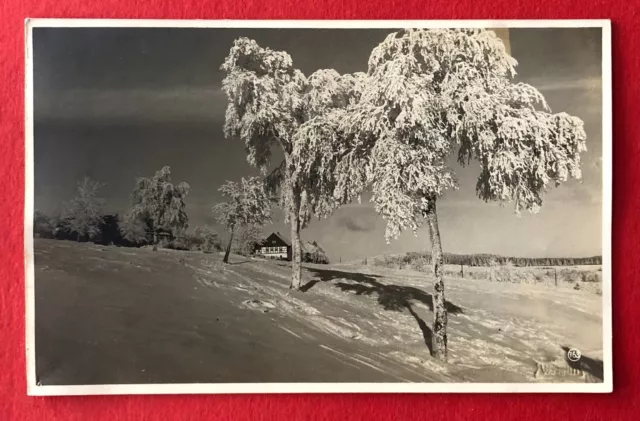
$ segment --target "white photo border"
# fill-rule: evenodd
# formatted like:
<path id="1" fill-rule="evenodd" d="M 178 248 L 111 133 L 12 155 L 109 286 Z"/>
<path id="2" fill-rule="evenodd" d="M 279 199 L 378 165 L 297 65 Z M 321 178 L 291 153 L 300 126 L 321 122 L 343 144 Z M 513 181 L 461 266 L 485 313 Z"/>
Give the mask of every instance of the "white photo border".
<path id="1" fill-rule="evenodd" d="M 611 255 L 612 191 L 612 112 L 611 21 L 602 19 L 574 20 L 160 20 L 138 19 L 41 19 L 25 19 L 25 173 L 24 232 L 25 262 L 27 394 L 32 396 L 95 395 L 206 394 L 343 393 L 608 393 L 613 391 L 612 354 L 612 264 Z M 602 211 L 602 269 L 603 281 L 602 294 L 604 379 L 602 383 L 233 383 L 74 385 L 38 385 L 36 381 L 34 267 L 33 215 L 34 211 L 34 161 L 33 148 L 34 134 L 33 47 L 32 30 L 37 27 L 62 28 L 82 27 L 143 28 L 250 28 L 297 29 L 344 28 L 354 29 L 377 28 L 582 28 L 602 28 L 602 134 L 603 150 Z"/>

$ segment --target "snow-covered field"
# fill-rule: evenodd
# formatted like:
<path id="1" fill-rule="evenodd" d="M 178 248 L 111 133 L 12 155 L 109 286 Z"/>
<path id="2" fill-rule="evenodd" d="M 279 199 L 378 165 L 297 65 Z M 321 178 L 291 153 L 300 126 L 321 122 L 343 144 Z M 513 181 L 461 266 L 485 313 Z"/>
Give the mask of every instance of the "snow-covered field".
<path id="1" fill-rule="evenodd" d="M 425 273 L 357 265 L 305 265 L 303 272 L 304 293 L 288 290 L 289 269 L 285 262 L 270 262 L 231 255 L 231 265 L 222 265 L 221 256 L 189 252 L 109 247 L 83 243 L 35 239 L 36 286 L 36 371 L 41 384 L 236 382 L 352 382 L 362 381 L 461 382 L 571 382 L 602 381 L 602 297 L 590 291 L 454 277 L 446 279 L 449 320 L 449 362 L 443 364 L 430 358 L 431 278 Z M 565 357 L 568 348 L 578 348 L 584 357 L 570 366 Z"/>

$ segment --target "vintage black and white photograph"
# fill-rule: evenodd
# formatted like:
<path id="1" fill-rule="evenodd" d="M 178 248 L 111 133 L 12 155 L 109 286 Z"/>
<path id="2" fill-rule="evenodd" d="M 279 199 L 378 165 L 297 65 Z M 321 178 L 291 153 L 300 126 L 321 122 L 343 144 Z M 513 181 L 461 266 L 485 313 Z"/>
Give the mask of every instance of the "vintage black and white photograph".
<path id="1" fill-rule="evenodd" d="M 27 22 L 25 259 L 27 266 L 27 351 L 28 393 L 34 395 L 158 393 L 387 392 L 607 392 L 612 390 L 610 229 L 611 185 L 610 27 L 608 21 L 131 21 L 34 19 Z"/>

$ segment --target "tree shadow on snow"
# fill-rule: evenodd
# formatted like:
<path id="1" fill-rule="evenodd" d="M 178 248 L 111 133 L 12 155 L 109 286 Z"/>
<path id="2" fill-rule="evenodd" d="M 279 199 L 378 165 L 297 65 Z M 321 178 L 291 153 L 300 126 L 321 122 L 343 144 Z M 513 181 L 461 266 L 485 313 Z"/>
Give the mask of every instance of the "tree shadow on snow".
<path id="1" fill-rule="evenodd" d="M 304 292 L 309 290 L 319 282 L 329 282 L 338 279 L 348 279 L 357 282 L 373 282 L 380 276 L 374 275 L 369 275 L 358 273 L 347 272 L 332 270 L 309 268 L 305 269 L 315 277 L 300 288 L 300 290 Z"/>
<path id="2" fill-rule="evenodd" d="M 316 279 L 309 281 L 304 285 L 300 287 L 300 291 L 305 292 L 306 292 L 314 286 L 320 281 Z"/>
<path id="3" fill-rule="evenodd" d="M 239 265 L 253 262 L 250 260 L 243 260 L 245 261 L 232 262 L 226 263 L 229 265 Z"/>
<path id="4" fill-rule="evenodd" d="M 317 278 L 309 282 L 303 287 L 305 291 L 309 290 L 312 286 L 319 282 L 327 282 L 340 279 L 356 282 L 355 283 L 337 282 L 333 284 L 345 292 L 355 292 L 356 295 L 370 295 L 377 294 L 378 298 L 378 303 L 386 310 L 397 311 L 401 311 L 409 305 L 412 300 L 423 303 L 433 312 L 433 306 L 432 295 L 414 287 L 406 286 L 400 286 L 389 284 L 384 284 L 378 281 L 381 276 L 349 272 L 322 269 L 308 268 L 307 270 Z M 448 301 L 444 304 L 449 314 L 459 314 L 464 312 L 462 308 Z"/>
<path id="5" fill-rule="evenodd" d="M 413 316 L 422 332 L 424 341 L 431 354 L 433 352 L 432 347 L 432 332 L 430 328 L 424 321 L 413 309 L 411 305 L 407 301 L 406 306 L 410 314 Z"/>

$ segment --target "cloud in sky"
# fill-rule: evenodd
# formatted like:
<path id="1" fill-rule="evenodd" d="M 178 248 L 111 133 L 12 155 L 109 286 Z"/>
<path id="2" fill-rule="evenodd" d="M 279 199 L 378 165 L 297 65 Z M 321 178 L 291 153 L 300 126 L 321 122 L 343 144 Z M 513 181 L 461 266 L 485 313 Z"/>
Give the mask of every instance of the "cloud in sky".
<path id="1" fill-rule="evenodd" d="M 371 231 L 375 228 L 375 224 L 368 220 L 364 218 L 358 218 L 351 216 L 346 216 L 339 219 L 338 225 L 343 227 L 350 231 L 361 232 L 366 232 Z"/>
<path id="2" fill-rule="evenodd" d="M 226 106 L 226 96 L 219 86 L 211 85 L 207 86 L 178 86 L 159 88 L 99 89 L 84 88 L 43 93 L 36 98 L 38 110 L 36 117 L 39 121 L 109 121 L 142 123 L 147 122 L 206 122 L 224 114 Z"/>
<path id="3" fill-rule="evenodd" d="M 526 82 L 537 88 L 538 90 L 546 92 L 553 91 L 582 90 L 592 91 L 599 93 L 602 87 L 602 79 L 599 77 L 571 78 L 569 74 L 567 77 L 551 79 L 549 78 L 534 78 Z"/>

